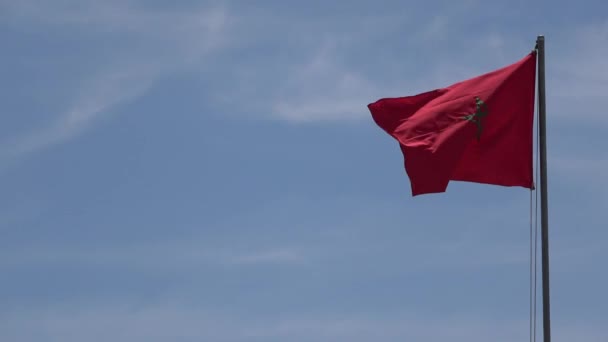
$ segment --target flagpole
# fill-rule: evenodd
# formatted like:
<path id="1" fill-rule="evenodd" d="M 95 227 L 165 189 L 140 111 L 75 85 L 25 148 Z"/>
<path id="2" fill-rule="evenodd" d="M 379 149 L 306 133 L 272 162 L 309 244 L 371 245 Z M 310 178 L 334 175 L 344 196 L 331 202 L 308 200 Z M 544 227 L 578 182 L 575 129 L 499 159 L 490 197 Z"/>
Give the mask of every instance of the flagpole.
<path id="1" fill-rule="evenodd" d="M 549 263 L 548 217 L 547 167 L 546 134 L 546 114 L 545 91 L 545 41 L 543 35 L 538 35 L 537 40 L 538 66 L 538 88 L 539 130 L 540 163 L 541 207 L 541 239 L 542 261 L 543 317 L 543 342 L 551 342 L 550 313 L 550 296 Z"/>

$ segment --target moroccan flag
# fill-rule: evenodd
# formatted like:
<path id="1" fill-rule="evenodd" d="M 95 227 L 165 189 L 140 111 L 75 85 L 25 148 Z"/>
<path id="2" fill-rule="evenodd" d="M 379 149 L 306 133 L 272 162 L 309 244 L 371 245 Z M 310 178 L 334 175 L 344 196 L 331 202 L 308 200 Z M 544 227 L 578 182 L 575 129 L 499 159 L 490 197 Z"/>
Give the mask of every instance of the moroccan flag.
<path id="1" fill-rule="evenodd" d="M 413 195 L 445 192 L 450 180 L 472 182 L 506 186 L 518 186 L 533 189 L 533 126 L 536 64 L 536 51 L 516 63 L 474 78 L 457 83 L 445 88 L 438 89 L 412 96 L 382 99 L 367 105 L 376 124 L 398 141 L 405 160 L 405 168 L 410 180 Z"/>

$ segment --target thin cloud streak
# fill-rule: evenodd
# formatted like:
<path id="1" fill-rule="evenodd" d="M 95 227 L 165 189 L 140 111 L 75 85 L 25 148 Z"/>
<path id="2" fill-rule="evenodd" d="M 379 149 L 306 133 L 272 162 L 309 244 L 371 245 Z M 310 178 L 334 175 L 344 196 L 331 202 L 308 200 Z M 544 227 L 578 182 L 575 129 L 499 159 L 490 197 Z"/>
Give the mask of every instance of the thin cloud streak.
<path id="1" fill-rule="evenodd" d="M 283 265 L 312 267 L 322 271 L 330 267 L 351 268 L 354 260 L 360 269 L 375 268 L 391 273 L 398 269 L 400 273 L 431 273 L 443 270 L 463 270 L 486 269 L 509 266 L 524 267 L 528 262 L 529 252 L 527 243 L 504 243 L 474 239 L 460 239 L 453 241 L 447 241 L 443 239 L 415 239 L 395 245 L 377 245 L 373 243 L 366 245 L 367 239 L 362 235 L 356 240 L 345 244 L 333 240 L 313 245 L 294 245 L 256 246 L 254 242 L 248 247 L 224 246 L 210 246 L 202 241 L 180 241 L 122 246 L 105 246 L 84 248 L 72 246 L 27 245 L 16 248 L 7 248 L 0 252 L 0 268 L 11 269 L 21 267 L 45 267 L 63 265 L 94 267 L 108 267 L 118 269 L 133 269 L 158 272 L 180 270 L 184 271 L 199 267 L 237 267 L 278 266 Z M 555 257 L 559 259 L 566 255 L 570 264 L 583 263 L 590 260 L 589 250 L 581 250 L 579 246 L 563 246 L 559 244 Z M 367 263 L 375 257 L 383 257 L 386 261 L 381 265 L 374 265 Z M 569 271 L 564 264 L 561 271 Z"/>
<path id="2" fill-rule="evenodd" d="M 394 341 L 410 340 L 436 342 L 448 340 L 458 342 L 483 342 L 488 341 L 505 342 L 527 339 L 529 321 L 525 319 L 470 315 L 466 309 L 460 314 L 444 317 L 429 317 L 417 312 L 399 312 L 387 317 L 371 315 L 367 313 L 351 313 L 347 315 L 328 313 L 321 316 L 299 315 L 284 315 L 278 316 L 261 314 L 249 317 L 167 301 L 142 307 L 121 303 L 66 305 L 44 309 L 40 308 L 26 309 L 10 312 L 0 312 L 4 327 L 3 337 L 10 340 L 17 340 L 25 342 L 56 338 L 66 342 L 77 341 L 107 341 L 152 342 L 178 339 L 184 341 L 216 340 L 227 341 L 347 341 L 360 342 L 373 340 Z M 557 326 L 554 330 L 555 336 L 561 336 L 560 340 L 577 339 L 592 342 L 604 341 L 608 335 L 608 331 L 595 325 L 573 322 Z"/>
<path id="3" fill-rule="evenodd" d="M 552 117 L 556 116 L 560 120 L 564 122 L 581 123 L 591 123 L 604 126 L 608 124 L 608 116 L 604 109 L 608 104 L 606 95 L 608 91 L 608 59 L 604 57 L 608 54 L 608 20 L 600 23 L 593 23 L 573 30 L 565 34 L 566 39 L 560 40 L 548 38 L 547 65 L 547 92 L 548 100 L 547 109 Z"/>
<path id="4" fill-rule="evenodd" d="M 345 68 L 338 63 L 334 48 L 330 42 L 325 45 L 321 46 L 307 63 L 297 66 L 290 74 L 285 82 L 284 88 L 273 107 L 276 118 L 297 122 L 348 120 L 367 117 L 367 110 L 364 104 L 368 97 L 382 93 L 361 75 Z"/>
<path id="5" fill-rule="evenodd" d="M 64 29 L 78 29 L 86 35 L 99 34 L 119 35 L 115 38 L 127 43 L 128 49 L 119 49 L 102 64 L 93 67 L 81 81 L 82 86 L 72 91 L 73 97 L 67 100 L 71 104 L 65 112 L 55 116 L 46 127 L 39 128 L 25 134 L 6 138 L 0 146 L 0 160 L 18 158 L 73 139 L 87 130 L 121 105 L 141 97 L 159 80 L 172 73 L 186 69 L 197 68 L 208 54 L 222 47 L 227 19 L 226 12 L 221 8 L 199 9 L 192 11 L 164 12 L 139 9 L 120 2 L 92 3 L 88 6 L 74 7 L 35 1 L 23 1 L 7 7 L 26 23 L 34 23 L 41 29 L 49 25 L 65 25 Z M 137 45 L 128 44 L 130 40 L 138 40 Z"/>
<path id="6" fill-rule="evenodd" d="M 158 272 L 163 271 L 186 270 L 203 266 L 216 267 L 253 267 L 263 265 L 303 265 L 312 257 L 304 249 L 287 246 L 277 246 L 246 248 L 230 247 L 211 247 L 202 242 L 183 241 L 181 242 L 167 242 L 160 244 L 145 244 L 126 246 L 83 248 L 71 246 L 54 247 L 50 246 L 39 246 L 23 247 L 12 250 L 6 249 L 0 253 L 3 258 L 0 262 L 0 267 L 10 268 L 27 266 L 32 267 L 41 267 L 70 264 L 91 267 L 101 266 L 105 267 L 147 270 Z"/>
<path id="7" fill-rule="evenodd" d="M 16 138 L 0 146 L 0 159 L 4 159 L 26 155 L 69 140 L 81 134 L 95 123 L 105 114 L 118 105 L 133 99 L 145 92 L 153 84 L 155 76 L 151 73 L 146 71 L 136 71 L 132 70 L 116 70 L 93 81 L 90 87 L 76 99 L 71 109 L 56 118 L 52 124 L 44 128 Z"/>

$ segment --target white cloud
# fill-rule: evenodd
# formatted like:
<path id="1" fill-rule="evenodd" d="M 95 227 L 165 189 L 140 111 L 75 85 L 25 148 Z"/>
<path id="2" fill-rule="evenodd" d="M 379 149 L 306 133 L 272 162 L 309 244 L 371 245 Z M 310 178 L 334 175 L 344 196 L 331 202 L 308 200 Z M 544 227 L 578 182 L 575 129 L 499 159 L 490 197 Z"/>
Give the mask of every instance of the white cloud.
<path id="1" fill-rule="evenodd" d="M 79 306 L 57 305 L 44 309 L 17 310 L 13 312 L 0 312 L 2 320 L 0 337 L 9 341 L 60 341 L 64 342 L 83 341 L 149 342 L 174 340 L 187 341 L 286 341 L 302 342 L 307 341 L 348 341 L 359 342 L 375 340 L 388 341 L 419 341 L 436 342 L 449 340 L 456 342 L 483 342 L 487 341 L 506 342 L 527 340 L 529 323 L 524 319 L 490 317 L 472 313 L 465 308 L 457 315 L 438 314 L 431 316 L 416 312 L 399 312 L 387 317 L 364 313 L 309 315 L 295 315 L 289 312 L 278 315 L 259 314 L 247 316 L 232 314 L 226 310 L 220 311 L 173 303 L 159 303 L 142 307 L 124 303 L 116 304 L 107 303 L 96 305 L 92 304 Z M 559 325 L 553 328 L 554 341 L 584 340 L 590 342 L 606 341 L 608 330 L 600 324 L 572 322 Z"/>
<path id="2" fill-rule="evenodd" d="M 200 68 L 207 55 L 227 44 L 228 26 L 237 22 L 222 8 L 157 9 L 139 7 L 135 1 L 89 1 L 77 6 L 71 1 L 54 2 L 27 0 L 5 4 L 5 16 L 13 25 L 63 28 L 81 30 L 86 35 L 107 35 L 126 45 L 101 64 L 94 66 L 82 79 L 83 86 L 74 92 L 64 113 L 53 115 L 49 125 L 19 136 L 9 137 L 0 141 L 0 159 L 24 155 L 73 139 L 121 105 L 141 96 L 160 79 L 176 71 Z M 270 111 L 272 118 L 295 123 L 370 120 L 366 105 L 381 97 L 402 96 L 441 87 L 486 71 L 476 63 L 479 57 L 471 64 L 450 61 L 448 57 L 428 64 L 423 75 L 402 73 L 407 80 L 395 78 L 379 81 L 347 62 L 345 56 L 355 50 L 363 37 L 330 31 L 320 37 L 308 59 L 291 59 L 290 64 L 273 69 L 272 65 L 231 66 L 231 73 L 237 73 L 229 92 L 225 90 L 216 97 L 233 103 L 234 89 L 245 88 L 244 101 L 249 107 Z M 608 40 L 608 24 L 588 26 L 572 35 L 576 46 L 575 53 L 548 56 L 554 73 L 553 82 L 548 84 L 549 110 L 562 120 L 577 120 L 583 117 L 595 120 L 603 120 L 602 108 L 608 88 L 608 81 L 602 72 L 608 65 L 602 57 L 608 52 L 605 44 L 597 43 Z M 474 43 L 470 51 L 482 51 L 492 59 L 507 60 L 505 50 L 516 45 L 513 39 L 494 33 L 489 33 Z M 441 40 L 451 30 L 449 16 L 441 13 L 422 25 L 418 33 L 407 38 L 411 40 Z M 391 23 L 375 22 L 368 16 L 362 18 L 375 24 L 367 29 L 365 40 L 375 39 L 373 32 L 385 33 L 400 29 Z M 252 18 L 239 18 L 238 32 L 244 34 Z M 255 44 L 255 35 L 270 34 L 265 30 L 250 33 L 253 38 L 244 45 Z M 310 51 L 311 43 L 307 39 L 298 52 Z M 265 83 L 265 90 L 252 87 L 251 82 Z M 391 71 L 393 60 L 379 68 Z M 262 78 L 250 69 L 266 70 Z M 572 113 L 568 108 L 579 108 L 582 112 Z M 585 63 L 580 62 L 580 55 L 585 56 Z"/>
<path id="3" fill-rule="evenodd" d="M 6 138 L 0 146 L 0 158 L 19 157 L 67 141 L 79 135 L 118 106 L 140 97 L 161 78 L 174 72 L 197 67 L 206 55 L 222 46 L 227 18 L 225 10 L 218 8 L 202 8 L 165 11 L 139 8 L 128 2 L 87 2 L 77 5 L 72 2 L 19 1 L 7 5 L 8 12 L 20 19 L 12 24 L 23 29 L 34 27 L 41 30 L 51 27 L 67 30 L 77 30 L 86 37 L 99 35 L 111 37 L 116 47 L 103 61 L 87 70 L 80 81 L 80 88 L 70 90 L 71 97 L 64 101 L 71 104 L 63 114 L 48 113 L 54 119 L 45 127 L 39 128 L 23 135 Z"/>
<path id="4" fill-rule="evenodd" d="M 412 95 L 441 87 L 490 71 L 482 66 L 490 61 L 501 60 L 495 67 L 503 67 L 501 63 L 516 62 L 505 57 L 505 37 L 495 33 L 490 33 L 472 43 L 466 58 L 459 56 L 460 60 L 456 61 L 451 60 L 449 55 L 435 53 L 430 48 L 450 35 L 450 23 L 446 15 L 438 15 L 428 22 L 421 25 L 415 33 L 404 38 L 404 45 L 413 52 L 404 55 L 398 54 L 399 58 L 407 57 L 416 60 L 412 56 L 418 54 L 428 55 L 428 63 L 415 62 L 422 66 L 415 69 L 408 68 L 408 61 L 391 58 L 369 58 L 375 65 L 372 72 L 368 65 L 358 70 L 347 57 L 351 54 L 361 53 L 358 47 L 377 39 L 373 35 L 366 41 L 334 37 L 330 34 L 325 34 L 311 56 L 306 60 L 288 70 L 285 77 L 277 78 L 276 82 L 280 85 L 279 90 L 273 95 L 274 103 L 272 108 L 276 118 L 293 122 L 321 122 L 348 121 L 364 119 L 370 120 L 367 104 L 380 98 Z M 390 31 L 379 22 L 377 27 L 371 29 L 380 32 Z M 463 32 L 456 40 L 468 38 Z M 484 51 L 474 55 L 469 51 Z M 379 73 L 385 77 L 378 77 Z"/>
<path id="5" fill-rule="evenodd" d="M 347 120 L 369 117 L 366 105 L 379 93 L 378 89 L 361 75 L 341 65 L 332 43 L 327 43 L 317 50 L 310 60 L 303 64 L 295 67 L 288 74 L 275 101 L 273 108 L 276 116 L 281 119 L 297 122 Z"/>
<path id="6" fill-rule="evenodd" d="M 430 21 L 423 29 L 419 34 L 419 39 L 426 40 L 434 40 L 441 41 L 445 39 L 449 36 L 449 21 L 446 15 L 435 15 Z"/>
<path id="7" fill-rule="evenodd" d="M 157 243 L 147 243 L 124 246 L 105 246 L 84 248 L 72 245 L 64 246 L 23 246 L 13 249 L 4 249 L 1 253 L 0 267 L 6 268 L 29 266 L 44 267 L 50 265 L 85 265 L 89 267 L 100 266 L 104 267 L 134 269 L 141 271 L 152 271 L 157 272 L 173 270 L 189 270 L 193 268 L 209 266 L 232 267 L 251 267 L 267 265 L 302 265 L 310 260 L 311 256 L 304 249 L 288 246 L 255 246 L 251 247 L 223 246 L 211 246 L 203 241 L 180 241 Z"/>
<path id="8" fill-rule="evenodd" d="M 378 68 L 403 73 L 405 80 L 386 79 L 382 81 L 370 78 L 366 72 L 359 72 L 344 59 L 346 53 L 357 53 L 355 46 L 363 44 L 356 40 L 340 40 L 340 46 L 327 35 L 310 59 L 289 72 L 285 79 L 276 79 L 282 86 L 275 98 L 273 108 L 276 118 L 294 122 L 355 120 L 367 118 L 367 103 L 380 97 L 401 96 L 413 94 L 448 85 L 484 73 L 511 63 L 531 50 L 534 44 L 534 35 L 529 41 L 491 31 L 485 33 L 470 43 L 467 50 L 456 56 L 447 48 L 453 46 L 454 51 L 461 49 L 464 40 L 469 40 L 470 35 L 459 26 L 451 27 L 448 15 L 438 15 L 421 25 L 416 34 L 405 37 L 403 44 L 410 49 L 429 56 L 423 73 L 412 71 L 405 73 L 398 64 L 405 61 L 385 60 Z M 608 59 L 604 58 L 608 53 L 608 21 L 582 27 L 566 28 L 564 35 L 567 39 L 557 39 L 552 36 L 547 37 L 547 93 L 550 118 L 564 122 L 593 122 L 602 124 L 608 122 L 608 116 L 602 108 L 607 108 L 608 78 Z M 451 43 L 435 49 L 444 53 L 433 55 L 430 48 L 449 35 Z M 512 54 L 514 50 L 522 52 L 521 56 Z"/>
<path id="9" fill-rule="evenodd" d="M 600 153 L 594 157 L 584 156 L 574 156 L 565 154 L 549 157 L 549 180 L 554 179 L 562 185 L 576 187 L 579 196 L 585 196 L 589 200 L 593 199 L 594 204 L 600 209 L 604 208 L 608 208 L 608 179 L 605 178 L 608 173 L 608 157 Z M 597 221 L 607 212 L 601 211 L 595 215 Z M 593 151 L 597 154 L 599 152 Z"/>
<path id="10" fill-rule="evenodd" d="M 585 182 L 589 180 L 593 180 L 593 186 L 597 186 L 599 181 L 601 185 L 608 185 L 608 180 L 605 179 L 605 175 L 608 174 L 608 158 L 603 158 L 600 156 L 594 158 L 579 156 L 568 156 L 563 155 L 559 156 L 555 156 L 550 159 L 550 165 L 555 167 L 555 171 L 562 177 L 581 182 Z"/>
<path id="11" fill-rule="evenodd" d="M 325 240 L 315 244 L 295 245 L 286 243 L 268 246 L 252 241 L 245 247 L 242 240 L 234 240 L 231 245 L 211 244 L 202 239 L 156 243 L 87 247 L 71 245 L 22 245 L 0 251 L 0 268 L 10 269 L 35 267 L 78 266 L 136 270 L 142 272 L 164 273 L 169 272 L 189 272 L 194 269 L 217 267 L 237 270 L 244 267 L 281 266 L 314 268 L 322 273 L 333 268 L 350 269 L 355 267 L 363 272 L 373 270 L 391 274 L 395 272 L 402 274 L 426 274 L 450 270 L 460 270 L 467 271 L 508 266 L 525 268 L 529 261 L 529 246 L 526 241 L 512 242 L 503 242 L 462 235 L 458 238 L 425 237 L 402 239 L 395 241 L 379 241 L 369 236 L 369 227 L 364 230 L 349 226 Z M 601 248 L 590 246 L 583 248 L 577 243 L 564 244 L 557 242 L 553 257 L 561 263 L 559 268 L 563 272 L 568 272 L 583 264 L 602 257 Z M 373 263 L 376 258 L 385 259 L 381 265 Z"/>
<path id="12" fill-rule="evenodd" d="M 574 30 L 565 35 L 566 38 L 562 39 L 547 37 L 547 94 L 548 100 L 547 109 L 549 114 L 558 116 L 560 120 L 585 123 L 590 122 L 603 125 L 608 124 L 608 116 L 605 109 L 608 105 L 608 58 L 608 21 L 595 23 Z"/>
<path id="13" fill-rule="evenodd" d="M 89 81 L 85 91 L 75 95 L 73 106 L 68 111 L 55 117 L 51 125 L 25 135 L 14 138 L 0 146 L 0 158 L 21 156 L 57 144 L 64 142 L 82 133 L 115 106 L 130 100 L 142 94 L 152 85 L 155 77 L 154 73 L 147 70 L 137 70 L 135 66 L 131 66 L 128 70 L 112 70 Z"/>
<path id="14" fill-rule="evenodd" d="M 274 264 L 298 264 L 304 262 L 307 258 L 302 252 L 302 251 L 291 248 L 277 248 L 258 252 L 238 255 L 227 258 L 231 263 L 238 265 Z"/>

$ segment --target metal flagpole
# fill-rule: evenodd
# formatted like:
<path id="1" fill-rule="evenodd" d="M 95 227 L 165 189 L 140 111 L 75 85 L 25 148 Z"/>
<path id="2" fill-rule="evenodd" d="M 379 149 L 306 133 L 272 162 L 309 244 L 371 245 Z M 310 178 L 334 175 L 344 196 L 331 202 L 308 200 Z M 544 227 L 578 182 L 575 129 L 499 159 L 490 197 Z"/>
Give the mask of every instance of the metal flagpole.
<path id="1" fill-rule="evenodd" d="M 538 66 L 538 98 L 539 120 L 539 137 L 540 159 L 541 211 L 541 239 L 542 261 L 542 269 L 543 331 L 543 342 L 551 342 L 550 313 L 550 302 L 549 257 L 548 222 L 548 202 L 547 179 L 547 162 L 546 139 L 546 114 L 545 91 L 545 41 L 543 35 L 538 35 L 537 40 Z"/>

